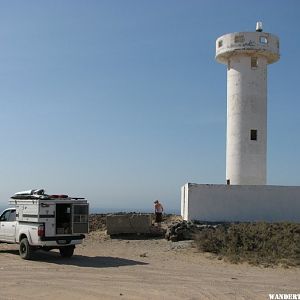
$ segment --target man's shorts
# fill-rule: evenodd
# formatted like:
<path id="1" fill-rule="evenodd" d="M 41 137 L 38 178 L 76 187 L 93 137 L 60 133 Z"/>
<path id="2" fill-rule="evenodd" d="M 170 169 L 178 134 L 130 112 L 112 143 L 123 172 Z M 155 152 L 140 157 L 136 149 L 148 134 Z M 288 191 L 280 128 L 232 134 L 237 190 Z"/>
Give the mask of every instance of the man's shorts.
<path id="1" fill-rule="evenodd" d="M 155 213 L 155 222 L 158 223 L 162 222 L 162 213 Z"/>

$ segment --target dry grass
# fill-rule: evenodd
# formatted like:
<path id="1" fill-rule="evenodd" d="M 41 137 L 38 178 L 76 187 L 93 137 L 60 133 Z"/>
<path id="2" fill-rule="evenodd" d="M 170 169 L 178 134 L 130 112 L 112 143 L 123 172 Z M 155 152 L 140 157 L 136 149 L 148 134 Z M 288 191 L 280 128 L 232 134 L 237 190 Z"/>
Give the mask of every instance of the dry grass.
<path id="1" fill-rule="evenodd" d="M 213 253 L 234 263 L 246 261 L 252 264 L 269 266 L 273 265 L 294 266 L 300 266 L 300 224 L 290 223 L 268 223 L 261 222 L 257 223 L 251 223 L 229 224 L 220 225 L 214 228 L 206 228 L 197 233 L 195 237 L 197 247 L 200 251 Z"/>

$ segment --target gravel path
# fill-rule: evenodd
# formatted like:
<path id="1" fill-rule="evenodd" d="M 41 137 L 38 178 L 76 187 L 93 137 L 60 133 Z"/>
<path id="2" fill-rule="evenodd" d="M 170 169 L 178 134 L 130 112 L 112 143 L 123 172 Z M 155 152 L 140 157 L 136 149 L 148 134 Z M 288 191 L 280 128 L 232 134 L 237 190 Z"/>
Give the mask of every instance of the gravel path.
<path id="1" fill-rule="evenodd" d="M 191 242 L 172 243 L 162 239 L 126 239 L 111 239 L 105 236 L 104 232 L 91 232 L 84 243 L 76 248 L 74 257 L 70 259 L 62 259 L 57 252 L 37 252 L 33 261 L 25 261 L 19 258 L 16 245 L 0 244 L 0 272 L 1 276 L 0 285 L 1 289 L 0 300 L 14 299 L 147 299 L 269 299 L 268 293 L 300 293 L 300 269 L 266 268 L 253 267 L 246 264 L 234 265 L 216 259 L 212 259 L 209 255 L 197 253 Z"/>

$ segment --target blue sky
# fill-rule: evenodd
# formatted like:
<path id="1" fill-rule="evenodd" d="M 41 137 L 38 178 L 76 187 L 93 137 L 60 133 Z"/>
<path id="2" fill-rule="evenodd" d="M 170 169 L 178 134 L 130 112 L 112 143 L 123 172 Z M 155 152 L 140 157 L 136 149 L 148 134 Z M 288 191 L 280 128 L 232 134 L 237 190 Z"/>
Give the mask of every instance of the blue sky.
<path id="1" fill-rule="evenodd" d="M 300 1 L 212 1 L 146 0 L 70 1 L 0 1 L 0 131 L 0 206 L 5 206 L 9 197 L 15 192 L 26 189 L 43 188 L 50 193 L 66 193 L 73 196 L 85 196 L 90 200 L 92 210 L 110 210 L 151 211 L 154 199 L 160 199 L 169 212 L 180 210 L 180 188 L 185 182 L 208 183 L 225 183 L 226 84 L 226 68 L 214 60 L 216 38 L 226 33 L 238 31 L 254 31 L 256 21 L 263 21 L 265 31 L 280 36 L 281 60 L 268 68 L 268 184 L 285 185 L 300 185 L 299 169 L 300 165 L 299 113 L 300 109 L 299 53 L 300 45 Z"/>

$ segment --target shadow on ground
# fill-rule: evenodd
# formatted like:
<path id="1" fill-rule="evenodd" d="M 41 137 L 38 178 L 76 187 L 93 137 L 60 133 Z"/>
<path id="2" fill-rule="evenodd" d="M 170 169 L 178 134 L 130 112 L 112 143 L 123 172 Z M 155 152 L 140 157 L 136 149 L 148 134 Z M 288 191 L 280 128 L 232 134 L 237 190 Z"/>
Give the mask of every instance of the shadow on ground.
<path id="1" fill-rule="evenodd" d="M 157 240 L 164 239 L 164 233 L 154 234 L 151 233 L 147 234 L 116 234 L 110 235 L 111 240 L 112 239 L 127 240 Z"/>
<path id="2" fill-rule="evenodd" d="M 41 251 L 36 251 L 32 257 L 32 262 L 41 262 L 53 264 L 63 265 L 67 265 L 80 267 L 93 268 L 100 268 L 119 267 L 126 266 L 143 265 L 147 265 L 148 263 L 132 260 L 116 257 L 97 256 L 93 257 L 78 255 L 74 255 L 70 258 L 62 258 L 58 252 L 51 251 L 47 252 Z M 0 250 L 0 254 L 3 253 L 8 253 L 13 254 L 19 256 L 19 250 L 11 250 L 5 249 L 7 250 Z M 18 258 L 22 261 L 20 257 Z"/>

